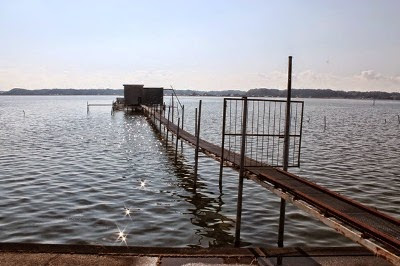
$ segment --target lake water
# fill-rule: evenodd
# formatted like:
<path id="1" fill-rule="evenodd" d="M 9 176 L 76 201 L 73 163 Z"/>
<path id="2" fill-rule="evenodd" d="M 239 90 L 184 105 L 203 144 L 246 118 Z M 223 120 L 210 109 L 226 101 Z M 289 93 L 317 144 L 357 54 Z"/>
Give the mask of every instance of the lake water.
<path id="1" fill-rule="evenodd" d="M 111 107 L 93 107 L 87 112 L 85 103 L 111 103 L 115 96 L 1 96 L 0 100 L 0 242 L 24 242 L 78 244 L 124 245 L 118 235 L 118 231 L 124 231 L 127 246 L 225 246 L 233 244 L 237 190 L 237 172 L 228 168 L 224 170 L 224 192 L 220 195 L 218 187 L 219 163 L 207 157 L 199 158 L 199 188 L 193 192 L 193 148 L 184 145 L 178 164 L 174 165 L 174 151 L 172 146 L 167 148 L 142 115 L 127 115 L 123 112 L 110 113 Z M 379 101 L 373 106 L 372 101 L 362 100 L 306 99 L 305 104 L 301 161 L 301 167 L 289 170 L 337 192 L 400 218 L 400 124 L 397 117 L 400 113 L 400 101 Z M 276 246 L 279 212 L 279 198 L 251 181 L 245 180 L 242 225 L 242 240 L 245 245 Z M 346 246 L 354 244 L 288 203 L 286 214 L 285 245 L 314 246 Z M 181 101 L 185 106 L 185 129 L 194 131 L 194 109 L 202 98 L 202 137 L 218 145 L 221 141 L 222 98 L 181 97 Z M 323 116 L 327 116 L 327 127 L 324 131 Z"/>

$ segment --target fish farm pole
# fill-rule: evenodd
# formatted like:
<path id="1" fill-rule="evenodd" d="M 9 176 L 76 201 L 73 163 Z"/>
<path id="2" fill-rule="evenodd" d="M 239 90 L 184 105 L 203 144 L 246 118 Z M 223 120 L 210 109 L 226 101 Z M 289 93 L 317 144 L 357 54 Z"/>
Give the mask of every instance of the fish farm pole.
<path id="1" fill-rule="evenodd" d="M 220 167 L 219 176 L 219 189 L 221 193 L 222 191 L 222 178 L 223 172 L 224 154 L 224 150 L 225 136 L 225 132 L 226 114 L 226 101 L 224 98 L 223 107 L 223 115 L 222 134 L 221 153 Z"/>
<path id="2" fill-rule="evenodd" d="M 242 204 L 243 184 L 245 165 L 245 157 L 246 141 L 247 119 L 247 113 L 248 109 L 247 104 L 247 97 L 243 97 L 243 109 L 242 128 L 241 137 L 240 166 L 239 179 L 238 190 L 237 207 L 237 211 L 235 231 L 235 240 L 234 244 L 236 248 L 240 246 L 240 232 L 241 222 Z"/>
<path id="3" fill-rule="evenodd" d="M 201 118 L 201 114 L 202 100 L 199 101 L 198 116 L 197 121 L 196 136 L 196 140 L 195 157 L 194 176 L 194 187 L 195 189 L 197 185 L 197 181 L 198 163 L 199 143 L 200 137 L 200 130 Z"/>
<path id="4" fill-rule="evenodd" d="M 290 128 L 291 116 L 290 112 L 291 102 L 291 92 L 292 64 L 292 56 L 289 56 L 288 77 L 287 93 L 286 112 L 285 131 L 284 138 L 284 142 L 283 165 L 283 170 L 286 171 L 288 170 L 289 151 L 290 139 Z M 283 247 L 284 232 L 285 214 L 286 201 L 281 197 L 280 210 L 280 214 L 278 234 L 278 247 Z"/>

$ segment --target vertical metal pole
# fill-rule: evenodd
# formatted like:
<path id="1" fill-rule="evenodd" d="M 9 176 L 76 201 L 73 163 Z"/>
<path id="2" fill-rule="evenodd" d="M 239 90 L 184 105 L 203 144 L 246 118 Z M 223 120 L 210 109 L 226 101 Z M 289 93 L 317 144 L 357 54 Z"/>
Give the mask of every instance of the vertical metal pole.
<path id="1" fill-rule="evenodd" d="M 164 102 L 163 107 L 163 115 L 165 118 L 165 114 L 166 106 Z M 165 123 L 163 127 L 164 131 L 164 137 L 165 135 L 165 130 L 166 132 Z"/>
<path id="2" fill-rule="evenodd" d="M 162 105 L 159 105 L 159 130 L 161 137 L 162 135 L 162 124 L 161 120 L 162 110 Z"/>
<path id="3" fill-rule="evenodd" d="M 176 147 L 175 156 L 175 165 L 177 162 L 178 146 L 179 141 L 179 137 L 180 123 L 180 118 L 178 118 L 177 132 L 176 135 L 176 144 L 175 149 Z"/>
<path id="4" fill-rule="evenodd" d="M 239 178 L 238 191 L 237 208 L 236 223 L 235 240 L 234 244 L 236 248 L 240 246 L 240 236 L 241 222 L 242 204 L 243 184 L 245 165 L 244 166 L 245 160 L 246 139 L 247 121 L 247 97 L 243 97 L 243 110 L 242 125 L 241 140 L 240 165 Z"/>
<path id="5" fill-rule="evenodd" d="M 166 130 L 167 128 L 166 139 L 166 148 L 168 145 L 168 139 L 169 129 L 170 115 L 170 111 L 171 107 L 169 105 L 168 112 L 168 117 L 167 126 Z"/>
<path id="6" fill-rule="evenodd" d="M 199 103 L 198 116 L 197 120 L 196 137 L 195 157 L 194 176 L 194 187 L 195 189 L 197 185 L 197 181 L 198 163 L 199 143 L 200 133 L 201 115 L 202 100 L 200 100 Z"/>
<path id="7" fill-rule="evenodd" d="M 326 116 L 324 116 L 324 133 L 326 130 Z"/>
<path id="8" fill-rule="evenodd" d="M 182 124 L 181 127 L 183 131 L 184 128 L 184 104 L 182 107 Z"/>
<path id="9" fill-rule="evenodd" d="M 89 111 L 89 105 L 87 100 L 87 114 Z"/>
<path id="10" fill-rule="evenodd" d="M 195 109 L 195 136 L 197 136 L 197 117 L 198 119 L 197 111 L 198 111 L 196 107 Z"/>
<path id="11" fill-rule="evenodd" d="M 283 165 L 283 171 L 287 171 L 288 167 L 289 155 L 289 148 L 290 142 L 289 138 L 290 130 L 290 119 L 291 115 L 290 112 L 291 98 L 291 94 L 292 62 L 292 56 L 289 56 L 288 75 L 287 97 L 286 110 L 285 132 L 284 139 Z M 285 214 L 286 201 L 281 197 L 280 210 L 280 214 L 278 234 L 278 247 L 283 247 L 284 232 Z"/>
<path id="12" fill-rule="evenodd" d="M 223 115 L 222 130 L 222 134 L 221 153 L 220 169 L 219 174 L 219 187 L 221 193 L 222 191 L 222 178 L 223 172 L 224 156 L 224 152 L 225 134 L 226 114 L 226 99 L 224 99 L 223 104 Z"/>
<path id="13" fill-rule="evenodd" d="M 154 104 L 152 110 L 153 108 L 153 125 L 156 126 L 155 113 L 155 106 Z"/>
<path id="14" fill-rule="evenodd" d="M 173 92 L 171 96 L 172 106 L 172 112 L 171 121 L 173 125 L 174 123 L 174 111 L 175 107 L 174 105 L 174 101 Z M 172 143 L 174 139 L 174 135 L 172 134 L 171 134 L 172 141 Z"/>
<path id="15" fill-rule="evenodd" d="M 184 128 L 184 105 L 182 105 L 182 122 L 181 127 L 183 131 Z M 181 139 L 181 149 L 183 152 L 183 142 Z"/>

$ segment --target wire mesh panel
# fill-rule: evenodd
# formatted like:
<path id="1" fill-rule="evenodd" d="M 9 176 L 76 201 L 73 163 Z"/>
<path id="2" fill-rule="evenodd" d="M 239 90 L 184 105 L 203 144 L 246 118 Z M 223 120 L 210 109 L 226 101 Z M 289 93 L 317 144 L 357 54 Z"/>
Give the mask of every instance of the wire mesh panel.
<path id="1" fill-rule="evenodd" d="M 285 124 L 286 101 L 280 100 L 248 99 L 240 98 L 224 98 L 223 147 L 230 152 L 226 155 L 230 161 L 234 161 L 240 153 L 243 128 L 243 114 L 247 113 L 245 137 L 245 156 L 250 159 L 245 161 L 245 167 L 259 166 L 263 166 L 267 165 L 277 167 L 282 167 L 283 163 Z M 291 108 L 289 139 L 289 167 L 300 167 L 300 162 L 301 137 L 302 129 L 304 101 L 291 101 Z M 245 100 L 247 101 L 247 112 L 244 112 Z"/>

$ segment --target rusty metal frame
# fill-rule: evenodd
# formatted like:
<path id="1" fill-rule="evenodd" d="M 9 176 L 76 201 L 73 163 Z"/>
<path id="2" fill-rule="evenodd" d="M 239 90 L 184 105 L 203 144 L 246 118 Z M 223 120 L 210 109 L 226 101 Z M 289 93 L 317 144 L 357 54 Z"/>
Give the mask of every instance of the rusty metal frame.
<path id="1" fill-rule="evenodd" d="M 256 165 L 244 165 L 247 167 L 256 167 L 264 165 L 268 165 L 276 167 L 284 167 L 283 160 L 284 142 L 279 139 L 285 139 L 284 126 L 280 126 L 284 120 L 284 116 L 283 112 L 279 111 L 282 106 L 288 102 L 284 100 L 266 99 L 260 99 L 248 98 L 249 106 L 252 102 L 252 109 L 248 107 L 249 124 L 247 134 L 249 144 L 247 146 L 246 154 L 252 153 L 249 157 L 257 161 Z M 236 140 L 240 140 L 242 136 L 240 128 L 242 116 L 243 98 L 235 98 L 229 97 L 224 99 L 223 111 L 221 152 L 224 153 L 224 149 L 231 151 L 240 149 L 240 145 L 236 145 Z M 301 142 L 302 138 L 303 123 L 304 105 L 304 101 L 291 101 L 291 107 L 296 104 L 296 113 L 289 117 L 295 118 L 296 123 L 295 132 L 289 133 L 290 143 L 291 141 L 290 160 L 288 167 L 300 167 Z M 277 113 L 276 121 L 279 128 L 275 128 L 275 122 L 265 120 L 268 115 Z M 222 174 L 221 165 L 220 167 L 220 181 Z M 264 111 L 260 106 L 264 102 Z M 275 107 L 270 107 L 275 103 Z M 232 136 L 232 144 L 226 144 L 231 142 Z M 268 102 L 268 108 L 265 107 Z"/>

